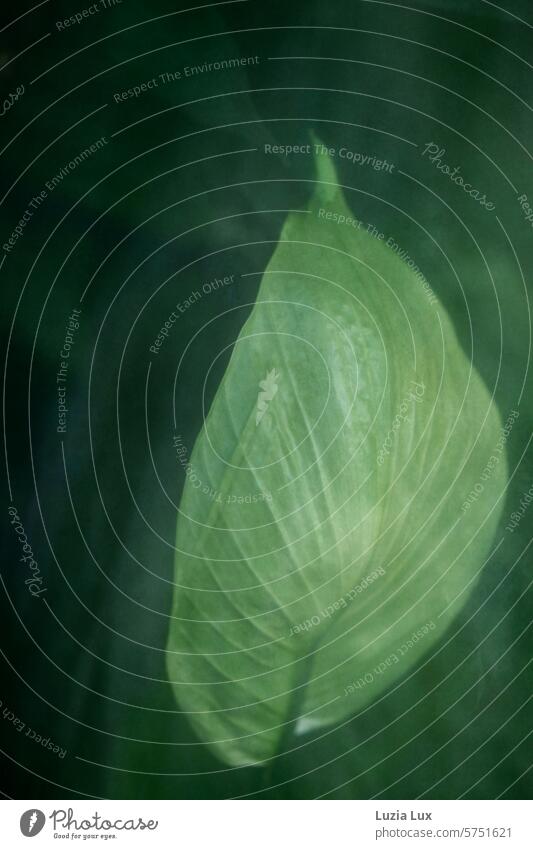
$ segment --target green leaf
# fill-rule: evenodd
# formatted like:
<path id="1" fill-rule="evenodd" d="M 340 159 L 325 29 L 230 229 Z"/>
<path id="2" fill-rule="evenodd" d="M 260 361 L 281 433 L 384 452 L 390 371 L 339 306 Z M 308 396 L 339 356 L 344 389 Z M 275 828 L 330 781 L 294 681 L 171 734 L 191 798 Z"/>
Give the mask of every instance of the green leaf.
<path id="1" fill-rule="evenodd" d="M 459 343 L 446 312 L 427 285 L 390 246 L 358 226 L 344 200 L 330 158 L 319 155 L 317 187 L 307 210 L 290 214 L 263 279 L 254 308 L 236 343 L 228 367 L 190 457 L 180 444 L 180 461 L 190 463 L 178 518 L 175 589 L 167 657 L 169 677 L 180 709 L 187 712 L 199 738 L 228 764 L 260 764 L 274 757 L 291 733 L 344 720 L 377 699 L 428 656 L 468 598 L 483 567 L 498 521 L 507 472 L 501 423 L 495 404 Z"/>

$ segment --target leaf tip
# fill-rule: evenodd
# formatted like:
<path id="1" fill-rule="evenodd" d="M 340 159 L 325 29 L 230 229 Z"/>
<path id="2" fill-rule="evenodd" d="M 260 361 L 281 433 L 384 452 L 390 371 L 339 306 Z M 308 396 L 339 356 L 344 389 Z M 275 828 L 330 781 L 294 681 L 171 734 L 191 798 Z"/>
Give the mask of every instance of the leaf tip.
<path id="1" fill-rule="evenodd" d="M 315 167 L 316 180 L 315 197 L 317 202 L 321 204 L 331 202 L 339 190 L 338 178 L 335 166 L 327 147 L 317 135 L 315 131 L 311 131 L 311 141 L 313 148 L 313 152 Z"/>

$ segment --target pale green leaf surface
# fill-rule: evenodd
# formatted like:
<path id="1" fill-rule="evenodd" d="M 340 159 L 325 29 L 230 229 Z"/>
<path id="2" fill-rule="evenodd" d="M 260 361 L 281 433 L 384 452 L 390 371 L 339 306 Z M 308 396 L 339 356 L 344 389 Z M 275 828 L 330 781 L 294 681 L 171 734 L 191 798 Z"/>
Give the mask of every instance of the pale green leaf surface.
<path id="1" fill-rule="evenodd" d="M 299 717 L 301 727 L 326 725 L 347 718 L 384 694 L 431 652 L 469 596 L 490 549 L 507 477 L 504 452 L 497 450 L 502 425 L 495 404 L 459 343 L 441 303 L 431 302 L 420 281 L 392 250 L 362 229 L 324 219 L 320 209 L 354 218 L 346 205 L 330 159 L 319 157 L 316 189 L 307 211 L 290 214 L 262 282 L 256 304 L 236 343 L 229 364 L 190 457 L 192 474 L 185 485 L 177 526 L 176 585 L 168 643 L 168 673 L 180 709 L 186 711 L 201 740 L 229 764 L 261 763 L 273 757 Z M 461 509 L 492 455 L 498 460 L 467 510 Z M 435 626 L 400 654 L 411 634 L 429 622 Z M 378 568 L 382 573 L 363 590 L 353 590 Z M 318 624 L 296 627 L 316 616 Z M 337 602 L 331 616 L 321 612 Z"/>

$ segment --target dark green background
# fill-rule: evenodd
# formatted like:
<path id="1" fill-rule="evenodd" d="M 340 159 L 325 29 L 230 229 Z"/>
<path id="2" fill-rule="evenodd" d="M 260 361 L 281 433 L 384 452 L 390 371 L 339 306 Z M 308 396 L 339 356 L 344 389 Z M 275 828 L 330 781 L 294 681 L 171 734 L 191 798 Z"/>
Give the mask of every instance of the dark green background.
<path id="1" fill-rule="evenodd" d="M 6 435 L 13 498 L 47 582 L 46 604 L 28 595 L 5 502 L 2 617 L 4 628 L 0 699 L 26 723 L 69 750 L 62 761 L 2 721 L 3 793 L 16 798 L 112 797 L 217 798 L 254 794 L 263 797 L 416 798 L 444 776 L 429 797 L 524 798 L 531 794 L 529 631 L 531 508 L 513 535 L 503 529 L 533 480 L 531 450 L 531 380 L 528 369 L 533 230 L 523 219 L 516 194 L 532 195 L 531 4 L 422 0 L 413 7 L 370 2 L 244 2 L 152 19 L 183 8 L 178 3 L 127 1 L 61 33 L 54 22 L 83 8 L 83 2 L 50 2 L 0 33 L 2 99 L 23 82 L 27 93 L 1 121 L 1 172 L 3 244 L 36 191 L 88 144 L 104 134 L 110 143 L 69 175 L 35 215 L 1 269 L 3 352 L 17 303 L 7 369 Z M 307 143 L 312 129 L 328 144 L 345 146 L 395 162 L 393 175 L 340 162 L 340 177 L 355 215 L 391 236 L 413 257 L 451 314 L 462 343 L 497 399 L 503 421 L 515 407 L 521 412 L 507 445 L 512 477 L 497 539 L 503 538 L 456 625 L 427 665 L 362 715 L 288 750 L 268 770 L 227 768 L 211 755 L 179 712 L 165 678 L 164 651 L 171 597 L 176 512 L 154 475 L 146 439 L 144 394 L 147 367 L 151 363 L 148 415 L 155 465 L 169 497 L 178 504 L 185 477 L 173 454 L 173 386 L 178 359 L 194 333 L 208 320 L 238 305 L 192 345 L 175 393 L 177 429 L 191 446 L 202 424 L 202 382 L 215 354 L 235 339 L 250 309 L 261 277 L 239 277 L 266 267 L 288 208 L 302 208 L 312 191 L 312 158 L 264 156 L 264 143 Z M 68 383 L 69 418 L 64 445 L 70 490 L 80 529 L 69 502 L 56 419 L 55 375 L 68 316 L 99 265 L 122 239 L 94 278 L 85 300 Z M 112 95 L 161 73 L 225 58 L 259 55 L 259 64 L 180 80 L 118 105 Z M 147 350 L 175 304 L 207 280 L 235 273 L 237 283 L 203 299 L 183 315 L 156 357 Z M 485 211 L 419 155 L 430 140 L 446 149 L 446 158 L 496 203 L 496 214 Z M 208 403 L 228 363 L 229 349 L 207 383 Z M 25 9 L 10 1 L 1 10 L 6 25 Z M 323 57 L 273 62 L 275 56 Z M 112 139 L 110 134 L 136 121 L 141 122 Z M 124 466 L 118 449 L 117 404 Z M 9 62 L 48 31 L 41 43 Z M 427 188 L 397 173 L 401 168 Z"/>

